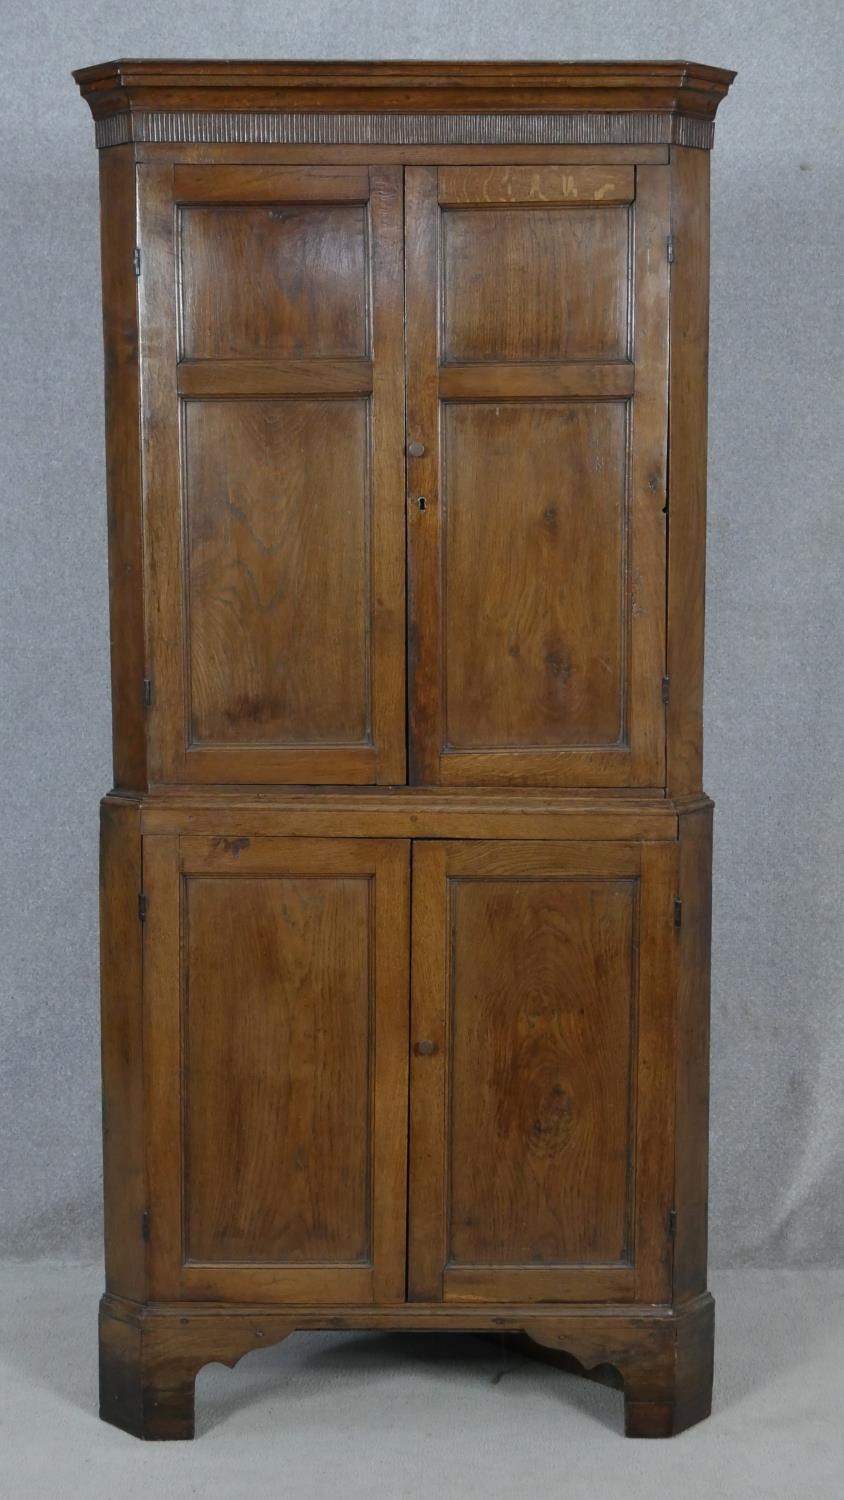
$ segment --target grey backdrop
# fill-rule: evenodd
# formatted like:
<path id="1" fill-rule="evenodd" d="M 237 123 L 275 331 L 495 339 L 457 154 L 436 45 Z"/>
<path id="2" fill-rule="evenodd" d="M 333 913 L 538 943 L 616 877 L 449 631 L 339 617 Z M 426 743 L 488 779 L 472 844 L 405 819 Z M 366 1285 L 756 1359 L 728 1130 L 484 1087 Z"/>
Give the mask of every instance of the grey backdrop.
<path id="1" fill-rule="evenodd" d="M 371 0 L 298 3 L 147 0 L 3 0 L 2 249 L 2 639 L 0 646 L 2 737 L 2 1094 L 0 1098 L 0 1234 L 7 1250 L 24 1255 L 97 1250 L 100 1228 L 97 972 L 96 806 L 110 779 L 97 175 L 91 120 L 68 75 L 71 68 L 119 56 L 506 58 L 683 57 L 740 70 L 718 120 L 714 158 L 706 785 L 716 801 L 712 1178 L 713 1256 L 719 1263 L 829 1261 L 840 1258 L 844 1237 L 844 1038 L 841 840 L 844 833 L 842 540 L 842 245 L 844 241 L 844 156 L 839 95 L 844 55 L 840 0 L 683 3 L 679 0 L 605 0 L 595 7 L 544 0 Z"/>

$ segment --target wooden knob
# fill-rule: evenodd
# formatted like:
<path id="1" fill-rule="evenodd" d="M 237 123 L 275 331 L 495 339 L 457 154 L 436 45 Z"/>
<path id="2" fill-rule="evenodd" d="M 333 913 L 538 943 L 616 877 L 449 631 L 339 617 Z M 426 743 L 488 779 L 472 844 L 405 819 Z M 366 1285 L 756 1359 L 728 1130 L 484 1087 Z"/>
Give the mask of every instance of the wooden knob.
<path id="1" fill-rule="evenodd" d="M 415 1049 L 417 1055 L 424 1056 L 431 1056 L 436 1050 L 435 1045 L 431 1040 L 422 1040 L 417 1043 Z"/>
<path id="2" fill-rule="evenodd" d="M 425 445 L 420 442 L 411 442 L 408 446 L 407 452 L 411 457 L 418 458 L 423 456 L 425 452 Z"/>

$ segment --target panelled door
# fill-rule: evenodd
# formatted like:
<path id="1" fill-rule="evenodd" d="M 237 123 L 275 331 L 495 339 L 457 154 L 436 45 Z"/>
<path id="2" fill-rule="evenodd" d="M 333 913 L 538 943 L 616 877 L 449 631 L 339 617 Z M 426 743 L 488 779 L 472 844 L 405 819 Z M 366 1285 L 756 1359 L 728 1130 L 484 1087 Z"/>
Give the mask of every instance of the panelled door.
<path id="1" fill-rule="evenodd" d="M 148 905 L 144 934 L 144 1074 L 151 1133 L 148 1148 L 150 1296 L 229 1302 L 392 1303 L 405 1298 L 406 1147 L 407 1131 L 409 843 L 400 840 L 247 838 L 152 835 L 144 840 L 144 882 Z"/>
<path id="2" fill-rule="evenodd" d="M 413 845 L 412 983 L 408 1294 L 411 1300 L 456 1302 L 661 1301 L 669 1297 L 673 1087 L 673 903 L 676 844 L 421 841 Z"/>
<path id="3" fill-rule="evenodd" d="M 659 787 L 664 780 L 665 569 L 668 291 L 668 168 L 661 166 L 413 166 L 406 170 L 408 501 L 411 619 L 411 777 L 422 783 Z"/>
<path id="4" fill-rule="evenodd" d="M 152 780 L 167 783 L 366 783 L 405 780 L 404 467 L 402 177 L 401 167 L 315 166 L 183 166 L 142 164 L 139 170 L 139 277 L 146 567 L 148 572 L 149 738 Z"/>

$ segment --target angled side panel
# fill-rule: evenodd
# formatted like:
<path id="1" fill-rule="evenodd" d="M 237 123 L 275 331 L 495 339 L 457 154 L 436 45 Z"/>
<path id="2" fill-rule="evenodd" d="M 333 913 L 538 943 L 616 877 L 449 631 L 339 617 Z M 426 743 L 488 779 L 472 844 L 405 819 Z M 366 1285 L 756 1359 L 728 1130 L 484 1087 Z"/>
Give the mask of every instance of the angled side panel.
<path id="1" fill-rule="evenodd" d="M 142 885 L 140 826 L 140 809 L 136 803 L 107 798 L 101 805 L 100 882 L 101 974 L 101 1033 L 103 1101 L 103 1154 L 106 1283 L 108 1292 L 138 1301 L 146 1296 L 144 1214 L 146 1208 L 142 1020 L 142 936 L 138 900 Z"/>
<path id="2" fill-rule="evenodd" d="M 709 155 L 692 149 L 672 148 L 670 169 L 673 252 L 670 299 L 671 340 L 669 394 L 668 655 L 670 695 L 667 718 L 667 792 L 679 796 L 700 790 L 702 783 L 702 729 L 706 515 L 707 400 L 709 304 Z"/>
<path id="3" fill-rule="evenodd" d="M 674 1302 L 696 1296 L 706 1288 L 707 1256 L 709 1084 L 712 806 L 680 816 L 680 868 L 679 889 L 682 902 L 682 918 L 679 936 L 677 1007 L 677 1083 L 675 1181 L 676 1231 L 674 1261 Z"/>
<path id="4" fill-rule="evenodd" d="M 126 146 L 101 154 L 100 165 L 101 238 L 105 383 L 105 435 L 107 492 L 114 782 L 121 789 L 143 791 L 147 784 L 144 694 L 143 526 L 140 458 L 137 285 L 134 267 L 136 228 L 134 147 Z"/>

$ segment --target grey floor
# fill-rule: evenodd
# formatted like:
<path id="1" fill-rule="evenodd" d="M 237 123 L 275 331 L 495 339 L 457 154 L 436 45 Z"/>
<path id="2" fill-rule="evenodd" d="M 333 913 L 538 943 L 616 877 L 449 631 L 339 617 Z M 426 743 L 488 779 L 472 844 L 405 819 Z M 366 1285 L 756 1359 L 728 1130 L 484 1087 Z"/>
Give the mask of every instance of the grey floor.
<path id="1" fill-rule="evenodd" d="M 197 1379 L 197 1440 L 192 1444 L 141 1444 L 96 1419 L 95 1313 L 101 1278 L 100 1268 L 41 1262 L 0 1265 L 0 1491 L 1 1500 L 128 1500 L 146 1496 L 158 1500 L 270 1500 L 276 1496 L 301 1499 L 475 1500 L 563 1497 L 567 1500 L 674 1500 L 834 1500 L 844 1498 L 844 1271 L 731 1272 L 713 1276 L 718 1315 L 715 1409 L 711 1421 L 668 1443 L 627 1442 L 621 1437 L 621 1395 L 464 1335 L 309 1334 L 247 1356 L 235 1370 L 207 1367 Z"/>

